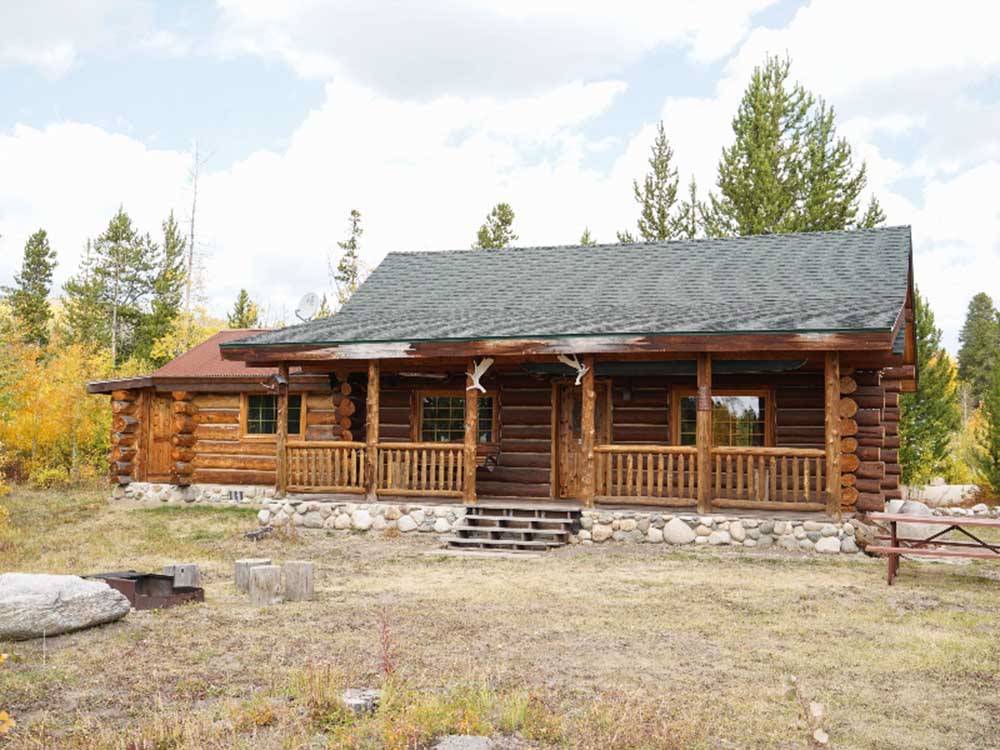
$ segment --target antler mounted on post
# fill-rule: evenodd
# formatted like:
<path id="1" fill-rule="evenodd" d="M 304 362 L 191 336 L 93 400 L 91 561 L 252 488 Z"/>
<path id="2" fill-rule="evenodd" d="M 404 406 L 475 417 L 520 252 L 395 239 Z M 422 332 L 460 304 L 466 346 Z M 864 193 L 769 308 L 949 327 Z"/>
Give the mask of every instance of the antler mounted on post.
<path id="1" fill-rule="evenodd" d="M 486 392 L 486 388 L 481 385 L 480 380 L 493 363 L 495 359 L 487 357 L 475 363 L 473 372 L 468 374 L 472 382 L 467 386 L 466 390 L 471 390 L 476 389 L 484 393 Z"/>
<path id="2" fill-rule="evenodd" d="M 560 362 L 574 369 L 577 373 L 575 381 L 575 385 L 580 386 L 585 373 L 589 370 L 587 366 L 581 363 L 575 354 L 568 356 L 560 353 L 557 358 Z"/>

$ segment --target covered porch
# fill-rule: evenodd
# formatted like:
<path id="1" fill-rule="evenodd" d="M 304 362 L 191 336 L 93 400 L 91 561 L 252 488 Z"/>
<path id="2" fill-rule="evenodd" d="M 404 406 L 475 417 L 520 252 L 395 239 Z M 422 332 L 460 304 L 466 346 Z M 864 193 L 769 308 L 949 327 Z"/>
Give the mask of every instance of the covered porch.
<path id="1" fill-rule="evenodd" d="M 367 501 L 413 498 L 471 505 L 487 500 L 563 503 L 567 506 L 673 508 L 708 514 L 717 511 L 818 513 L 835 519 L 855 498 L 856 438 L 853 366 L 842 368 L 839 351 L 784 356 L 771 352 L 702 352 L 642 361 L 602 354 L 518 358 L 498 356 L 423 363 L 373 359 L 360 363 L 297 362 L 310 372 L 345 373 L 363 366 L 366 377 L 363 440 L 288 439 L 288 362 L 279 363 L 277 458 L 277 493 L 311 493 L 365 496 Z M 718 404 L 721 394 L 745 394 L 757 410 L 739 425 L 744 439 L 724 440 L 727 414 Z"/>

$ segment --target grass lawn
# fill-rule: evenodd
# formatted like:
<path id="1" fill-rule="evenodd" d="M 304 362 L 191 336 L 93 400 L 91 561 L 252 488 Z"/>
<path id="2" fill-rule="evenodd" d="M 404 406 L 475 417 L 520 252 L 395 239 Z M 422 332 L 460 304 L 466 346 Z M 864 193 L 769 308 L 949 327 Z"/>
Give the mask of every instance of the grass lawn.
<path id="1" fill-rule="evenodd" d="M 425 555 L 437 546 L 434 538 L 313 531 L 251 543 L 241 533 L 256 525 L 252 509 L 110 505 L 104 491 L 16 492 L 0 501 L 9 507 L 15 530 L 0 539 L 0 571 L 82 573 L 131 568 L 157 571 L 165 562 L 196 562 L 202 567 L 207 603 L 131 615 L 114 625 L 40 641 L 1 645 L 11 658 L 0 667 L 0 703 L 19 723 L 6 740 L 14 748 L 217 748 L 430 747 L 432 737 L 453 731 L 518 736 L 509 747 L 652 748 L 811 748 L 801 702 L 786 695 L 787 676 L 797 676 L 801 699 L 823 704 L 830 748 L 1000 748 L 1000 566 L 904 563 L 896 586 L 885 586 L 885 562 L 863 558 L 829 558 L 768 550 L 757 552 L 641 545 L 564 548 L 533 560 L 459 559 Z M 255 610 L 232 586 L 232 560 L 252 556 L 313 560 L 317 566 L 317 600 Z M 373 718 L 355 721 L 339 711 L 336 697 L 345 685 L 386 687 L 384 706 Z"/>

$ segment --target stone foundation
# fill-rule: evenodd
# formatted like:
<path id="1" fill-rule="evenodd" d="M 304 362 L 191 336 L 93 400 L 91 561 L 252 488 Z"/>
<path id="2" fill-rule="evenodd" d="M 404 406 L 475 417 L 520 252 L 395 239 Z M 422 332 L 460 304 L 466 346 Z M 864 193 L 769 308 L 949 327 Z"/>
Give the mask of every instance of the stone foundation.
<path id="1" fill-rule="evenodd" d="M 116 486 L 112 492 L 112 498 L 136 501 L 151 501 L 183 503 L 217 503 L 240 504 L 259 504 L 275 497 L 275 488 L 256 485 L 233 485 L 195 484 L 184 487 L 166 483 L 132 482 L 126 485 Z"/>

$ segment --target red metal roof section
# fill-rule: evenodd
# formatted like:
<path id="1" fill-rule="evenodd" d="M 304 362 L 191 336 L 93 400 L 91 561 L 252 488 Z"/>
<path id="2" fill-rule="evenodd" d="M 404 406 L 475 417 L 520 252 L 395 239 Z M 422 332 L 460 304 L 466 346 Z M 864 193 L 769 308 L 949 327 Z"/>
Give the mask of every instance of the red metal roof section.
<path id="1" fill-rule="evenodd" d="M 220 344 L 236 340 L 259 333 L 264 329 L 229 329 L 220 332 L 171 361 L 152 373 L 152 378 L 249 378 L 260 380 L 278 372 L 277 368 L 257 367 L 248 367 L 244 361 L 223 360 L 219 348 Z"/>

